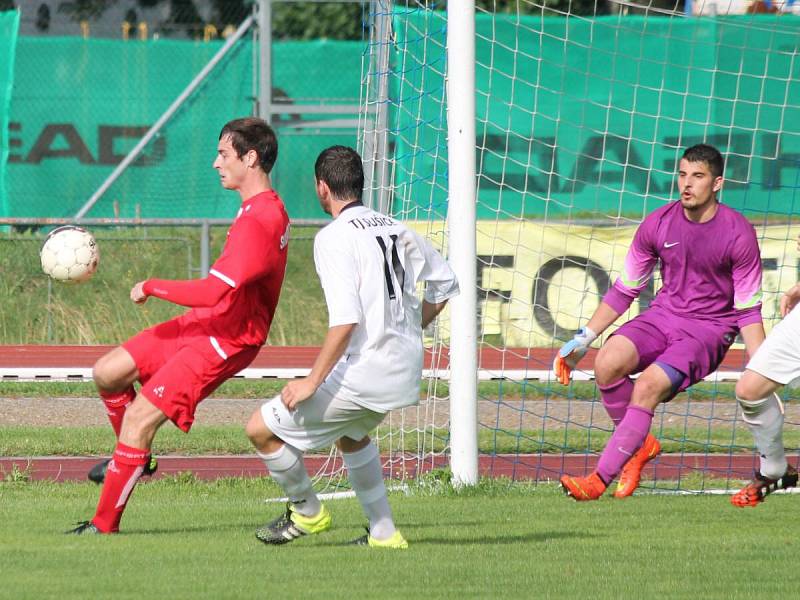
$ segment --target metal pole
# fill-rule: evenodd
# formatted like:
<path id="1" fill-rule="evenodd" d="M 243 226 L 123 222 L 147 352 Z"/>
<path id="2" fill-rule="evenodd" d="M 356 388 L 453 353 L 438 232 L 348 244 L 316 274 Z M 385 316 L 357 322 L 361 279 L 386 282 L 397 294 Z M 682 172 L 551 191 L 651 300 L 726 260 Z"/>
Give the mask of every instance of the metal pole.
<path id="1" fill-rule="evenodd" d="M 259 117 L 270 123 L 272 115 L 272 12 L 272 0 L 259 0 L 258 7 L 258 22 L 260 58 L 259 65 Z"/>
<path id="2" fill-rule="evenodd" d="M 90 198 L 72 218 L 76 221 L 80 221 L 117 179 L 120 175 L 138 156 L 144 148 L 154 137 L 192 93 L 197 88 L 237 41 L 242 37 L 253 23 L 253 19 L 250 15 L 242 23 L 233 35 L 228 38 L 223 46 L 205 66 L 201 71 L 136 145 L 125 157 Z"/>
<path id="3" fill-rule="evenodd" d="M 202 279 L 208 276 L 210 268 L 210 259 L 209 257 L 210 253 L 209 249 L 210 245 L 210 229 L 208 220 L 203 220 L 201 228 L 200 253 L 200 274 Z"/>
<path id="4" fill-rule="evenodd" d="M 365 99 L 364 124 L 364 136 L 362 148 L 365 171 L 365 187 L 367 192 L 366 203 L 377 211 L 387 214 L 391 212 L 389 181 L 388 130 L 388 75 L 391 44 L 392 10 L 392 0 L 372 0 L 371 11 L 373 17 L 371 25 L 370 43 L 377 46 L 377 51 L 372 50 L 369 76 L 374 78 L 375 97 L 370 97 L 368 88 Z M 370 112 L 374 112 L 374 119 L 370 118 Z"/>
<path id="5" fill-rule="evenodd" d="M 449 260 L 459 280 L 460 294 L 450 302 L 451 325 L 450 354 L 451 379 L 450 384 L 451 467 L 455 485 L 472 485 L 478 482 L 477 412 L 477 334 L 476 321 L 477 309 L 476 274 L 476 188 L 475 115 L 475 8 L 473 0 L 449 0 L 447 7 L 447 126 L 448 136 L 448 236 Z"/>

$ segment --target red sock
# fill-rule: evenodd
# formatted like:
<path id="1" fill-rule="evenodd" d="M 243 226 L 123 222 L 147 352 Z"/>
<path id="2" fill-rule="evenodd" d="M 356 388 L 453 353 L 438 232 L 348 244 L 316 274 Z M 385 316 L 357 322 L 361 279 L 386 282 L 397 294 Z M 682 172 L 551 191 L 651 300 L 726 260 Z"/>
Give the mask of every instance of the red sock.
<path id="1" fill-rule="evenodd" d="M 99 394 L 106 407 L 108 416 L 117 438 L 119 438 L 123 417 L 125 413 L 127 405 L 134 400 L 136 394 L 133 386 L 132 386 L 121 392 L 110 392 L 100 391 Z"/>
<path id="2" fill-rule="evenodd" d="M 129 498 L 150 457 L 150 451 L 131 447 L 118 442 L 112 459 L 108 466 L 101 495 L 95 516 L 91 521 L 101 532 L 108 533 L 119 531 L 119 524 Z"/>

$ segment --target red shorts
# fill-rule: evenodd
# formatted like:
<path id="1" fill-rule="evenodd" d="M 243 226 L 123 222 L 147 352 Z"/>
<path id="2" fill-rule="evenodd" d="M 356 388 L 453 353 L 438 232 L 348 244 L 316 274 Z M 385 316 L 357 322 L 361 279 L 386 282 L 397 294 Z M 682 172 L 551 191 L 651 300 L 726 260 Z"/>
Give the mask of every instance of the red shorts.
<path id="1" fill-rule="evenodd" d="M 239 347 L 220 339 L 209 336 L 195 321 L 179 317 L 145 330 L 121 345 L 133 358 L 139 372 L 139 379 L 142 385 L 140 392 L 182 430 L 188 432 L 193 422 L 197 405 L 225 381 L 247 367 L 257 355 L 259 348 L 252 346 Z"/>

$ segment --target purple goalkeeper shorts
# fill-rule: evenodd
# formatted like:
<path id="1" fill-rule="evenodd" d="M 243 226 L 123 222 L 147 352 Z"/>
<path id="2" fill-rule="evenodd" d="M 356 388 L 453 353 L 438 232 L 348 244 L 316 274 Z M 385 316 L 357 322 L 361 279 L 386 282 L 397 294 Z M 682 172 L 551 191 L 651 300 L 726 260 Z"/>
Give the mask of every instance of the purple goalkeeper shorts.
<path id="1" fill-rule="evenodd" d="M 613 335 L 621 335 L 629 339 L 636 346 L 639 356 L 639 362 L 634 372 L 640 372 L 655 362 L 666 364 L 683 374 L 683 380 L 676 389 L 676 393 L 684 390 L 715 371 L 736 337 L 737 329 L 733 327 L 714 325 L 699 320 L 675 315 L 657 307 L 651 307 L 616 330 Z"/>

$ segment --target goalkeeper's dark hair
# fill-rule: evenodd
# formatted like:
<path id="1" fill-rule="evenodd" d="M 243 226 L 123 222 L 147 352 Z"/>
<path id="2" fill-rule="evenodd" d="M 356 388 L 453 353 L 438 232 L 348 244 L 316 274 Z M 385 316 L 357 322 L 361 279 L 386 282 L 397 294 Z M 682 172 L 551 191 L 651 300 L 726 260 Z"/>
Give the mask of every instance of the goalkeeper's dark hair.
<path id="1" fill-rule="evenodd" d="M 266 174 L 270 173 L 276 161 L 278 152 L 278 142 L 274 131 L 267 122 L 262 119 L 253 117 L 233 119 L 224 125 L 219 136 L 220 141 L 224 136 L 229 136 L 233 147 L 240 159 L 250 150 L 254 150 L 257 154 L 260 165 Z"/>
<path id="2" fill-rule="evenodd" d="M 315 164 L 315 176 L 317 180 L 326 183 L 332 194 L 336 199 L 346 201 L 361 201 L 364 184 L 364 173 L 361 158 L 357 151 L 349 147 L 336 145 L 323 150 L 318 157 Z"/>
<path id="3" fill-rule="evenodd" d="M 724 169 L 724 158 L 717 148 L 707 144 L 697 144 L 686 149 L 683 154 L 682 158 L 690 162 L 703 162 L 707 164 L 711 173 L 712 177 L 716 178 L 722 176 Z"/>

